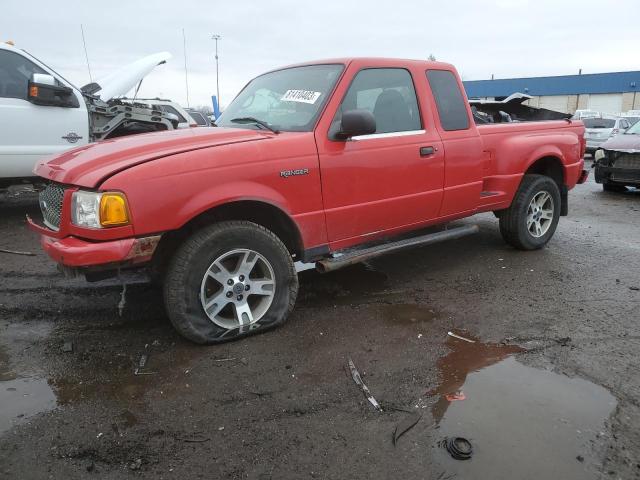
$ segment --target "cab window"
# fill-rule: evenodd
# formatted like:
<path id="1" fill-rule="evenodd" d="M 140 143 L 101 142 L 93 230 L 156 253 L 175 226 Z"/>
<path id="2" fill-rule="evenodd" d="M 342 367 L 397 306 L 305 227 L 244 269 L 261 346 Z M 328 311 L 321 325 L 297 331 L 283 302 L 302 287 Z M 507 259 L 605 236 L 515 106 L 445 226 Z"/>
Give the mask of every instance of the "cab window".
<path id="1" fill-rule="evenodd" d="M 467 107 L 467 103 L 460 90 L 456 77 L 451 71 L 443 70 L 429 70 L 426 73 L 436 104 L 442 128 L 446 131 L 464 130 L 468 129 L 470 125 Z"/>
<path id="2" fill-rule="evenodd" d="M 5 50 L 0 50 L 0 97 L 9 98 L 15 98 L 27 100 L 28 88 L 28 83 L 33 73 L 44 74 L 48 72 L 39 67 L 29 60 L 17 53 Z"/>
<path id="3" fill-rule="evenodd" d="M 332 123 L 332 130 L 339 127 L 343 112 L 351 110 L 367 110 L 372 113 L 376 121 L 376 134 L 421 130 L 422 126 L 416 94 L 411 75 L 407 70 L 399 68 L 374 68 L 362 70 L 356 75 L 341 104 Z"/>

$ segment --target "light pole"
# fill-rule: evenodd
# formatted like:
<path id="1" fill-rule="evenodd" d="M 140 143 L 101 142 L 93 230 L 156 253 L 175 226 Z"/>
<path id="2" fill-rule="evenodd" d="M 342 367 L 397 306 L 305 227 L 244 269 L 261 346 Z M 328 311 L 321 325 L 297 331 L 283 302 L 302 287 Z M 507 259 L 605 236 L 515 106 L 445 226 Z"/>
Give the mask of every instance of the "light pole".
<path id="1" fill-rule="evenodd" d="M 219 75 L 218 52 L 218 42 L 222 37 L 218 34 L 212 34 L 212 38 L 215 42 L 215 51 L 216 73 L 216 91 L 218 107 L 219 111 L 221 103 L 220 101 L 219 80 Z"/>

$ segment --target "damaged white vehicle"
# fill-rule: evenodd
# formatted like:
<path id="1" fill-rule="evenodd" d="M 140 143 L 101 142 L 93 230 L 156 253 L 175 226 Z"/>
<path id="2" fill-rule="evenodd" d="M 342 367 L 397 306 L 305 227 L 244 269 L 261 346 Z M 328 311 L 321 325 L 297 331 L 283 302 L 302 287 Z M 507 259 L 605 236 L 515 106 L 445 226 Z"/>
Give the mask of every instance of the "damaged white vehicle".
<path id="1" fill-rule="evenodd" d="M 0 189 L 33 176 L 32 169 L 42 157 L 59 153 L 67 149 L 104 139 L 144 132 L 176 129 L 178 120 L 175 116 L 145 104 L 126 102 L 117 99 L 140 84 L 143 78 L 158 65 L 166 62 L 172 55 L 166 52 L 150 55 L 131 64 L 95 83 L 89 84 L 79 89 L 49 67 L 28 53 L 9 44 L 0 44 L 0 150 Z"/>

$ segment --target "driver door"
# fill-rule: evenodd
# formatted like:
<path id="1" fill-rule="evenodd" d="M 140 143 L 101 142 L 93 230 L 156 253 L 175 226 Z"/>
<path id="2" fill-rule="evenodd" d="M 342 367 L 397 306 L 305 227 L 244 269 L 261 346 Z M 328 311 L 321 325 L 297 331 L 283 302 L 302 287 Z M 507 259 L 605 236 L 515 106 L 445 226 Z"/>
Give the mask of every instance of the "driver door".
<path id="1" fill-rule="evenodd" d="M 439 135 L 433 125 L 427 125 L 421 114 L 412 74 L 404 68 L 364 68 L 357 72 L 335 113 L 329 131 L 317 136 L 325 211 L 328 234 L 332 248 L 342 248 L 362 241 L 363 237 L 372 239 L 392 230 L 422 223 L 437 217 L 443 195 L 444 173 L 444 153 Z M 376 133 L 339 141 L 332 132 L 339 127 L 342 111 L 365 109 L 371 111 L 376 121 Z"/>

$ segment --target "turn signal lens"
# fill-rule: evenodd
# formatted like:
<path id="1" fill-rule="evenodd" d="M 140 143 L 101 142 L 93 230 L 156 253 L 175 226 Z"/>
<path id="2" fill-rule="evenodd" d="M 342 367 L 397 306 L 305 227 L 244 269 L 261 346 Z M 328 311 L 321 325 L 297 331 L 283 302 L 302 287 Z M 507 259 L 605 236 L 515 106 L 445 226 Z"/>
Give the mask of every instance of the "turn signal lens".
<path id="1" fill-rule="evenodd" d="M 123 194 L 110 192 L 102 194 L 100 201 L 100 224 L 104 227 L 126 225 L 130 223 L 127 201 Z"/>

